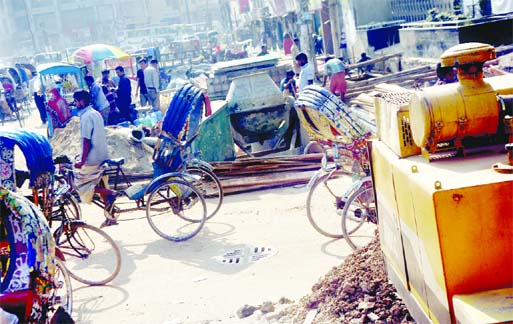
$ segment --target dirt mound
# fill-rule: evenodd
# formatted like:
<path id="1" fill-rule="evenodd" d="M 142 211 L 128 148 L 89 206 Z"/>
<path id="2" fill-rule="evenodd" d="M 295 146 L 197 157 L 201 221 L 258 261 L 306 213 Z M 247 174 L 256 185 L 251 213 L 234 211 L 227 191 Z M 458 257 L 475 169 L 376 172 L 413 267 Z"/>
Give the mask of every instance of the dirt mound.
<path id="1" fill-rule="evenodd" d="M 127 174 L 153 173 L 152 164 L 152 160 L 153 148 L 141 142 L 132 140 L 131 129 L 127 128 L 118 128 L 106 127 L 107 137 L 107 141 L 109 157 L 114 158 L 125 157 L 125 163 L 122 168 Z M 54 135 L 50 141 L 53 151 L 54 156 L 65 154 L 72 158 L 81 153 L 81 147 L 82 143 L 80 137 L 80 121 L 78 117 L 74 117 L 64 129 L 55 129 Z"/>
<path id="2" fill-rule="evenodd" d="M 324 277 L 312 287 L 312 293 L 304 297 L 296 304 L 285 311 L 285 316 L 280 319 L 280 323 L 302 323 L 311 309 L 318 309 L 313 323 L 414 323 L 412 317 L 393 286 L 388 280 L 385 271 L 383 258 L 378 237 L 373 242 L 364 248 L 348 256 L 343 264 L 334 268 Z"/>

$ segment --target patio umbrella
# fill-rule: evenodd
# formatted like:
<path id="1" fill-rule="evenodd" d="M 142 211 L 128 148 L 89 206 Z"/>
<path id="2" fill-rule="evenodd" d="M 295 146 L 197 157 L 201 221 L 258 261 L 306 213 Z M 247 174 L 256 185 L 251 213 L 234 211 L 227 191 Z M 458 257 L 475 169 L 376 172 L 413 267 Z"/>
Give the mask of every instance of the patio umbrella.
<path id="1" fill-rule="evenodd" d="M 117 47 L 109 45 L 101 44 L 95 44 L 78 48 L 72 55 L 72 59 L 81 61 L 84 63 L 90 63 L 110 58 L 113 59 L 125 59 L 130 57 L 130 55 Z"/>

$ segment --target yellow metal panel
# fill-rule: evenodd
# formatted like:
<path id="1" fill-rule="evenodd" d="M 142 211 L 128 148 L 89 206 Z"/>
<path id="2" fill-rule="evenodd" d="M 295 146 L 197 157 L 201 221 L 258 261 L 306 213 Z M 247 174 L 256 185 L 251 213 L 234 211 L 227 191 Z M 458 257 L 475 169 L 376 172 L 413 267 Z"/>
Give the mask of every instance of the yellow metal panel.
<path id="1" fill-rule="evenodd" d="M 509 287 L 503 289 L 487 291 L 479 293 L 467 295 L 455 295 L 453 298 L 453 302 L 456 318 L 458 323 L 467 324 L 498 323 L 513 322 L 513 287 Z"/>
<path id="2" fill-rule="evenodd" d="M 465 294 L 492 289 L 513 286 L 513 180 L 505 182 L 486 184 L 476 186 L 435 192 L 435 201 L 436 215 L 440 236 L 440 241 L 446 276 L 448 293 L 451 298 L 453 294 Z"/>
<path id="3" fill-rule="evenodd" d="M 410 280 L 411 293 L 421 299 L 420 304 L 427 308 L 426 312 L 435 322 L 446 323 L 455 321 L 452 305 L 452 295 L 457 294 L 468 294 L 476 292 L 513 286 L 513 174 L 501 174 L 493 171 L 491 167 L 494 163 L 505 160 L 505 155 L 491 154 L 449 159 L 430 163 L 419 156 L 400 159 L 382 142 L 374 141 L 372 149 L 373 162 L 372 166 L 377 194 L 378 211 L 380 219 L 380 230 L 385 230 L 381 218 L 391 219 L 395 217 L 382 212 L 391 210 L 380 206 L 396 206 L 406 262 L 406 277 Z M 402 252 L 390 251 L 396 247 L 393 240 L 382 240 L 387 261 Z M 392 165 L 392 180 L 387 177 Z M 389 192 L 393 186 L 394 196 Z"/>
<path id="4" fill-rule="evenodd" d="M 381 141 L 372 141 L 372 161 L 373 169 L 380 171 L 378 172 L 373 172 L 373 181 L 376 193 L 377 201 L 377 208 L 379 216 L 379 230 L 382 249 L 386 257 L 388 264 L 393 268 L 400 280 L 402 285 L 409 290 L 406 276 L 406 272 L 402 250 L 401 233 L 397 209 L 394 185 L 391 169 L 390 158 L 397 158 L 393 153 L 387 149 L 383 150 Z M 377 147 L 373 148 L 376 143 Z"/>

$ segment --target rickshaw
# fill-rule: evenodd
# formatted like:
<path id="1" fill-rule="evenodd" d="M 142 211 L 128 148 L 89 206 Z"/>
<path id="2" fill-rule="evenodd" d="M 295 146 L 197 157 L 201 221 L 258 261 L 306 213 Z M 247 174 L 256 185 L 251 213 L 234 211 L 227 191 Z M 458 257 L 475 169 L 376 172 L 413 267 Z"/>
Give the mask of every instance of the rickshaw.
<path id="1" fill-rule="evenodd" d="M 103 226 L 116 224 L 120 213 L 126 210 L 122 205 L 135 202 L 138 208 L 145 206 L 147 219 L 151 227 L 158 235 L 167 240 L 177 242 L 188 240 L 200 232 L 206 221 L 214 216 L 219 210 L 223 200 L 223 190 L 220 182 L 209 164 L 197 158 L 199 154 L 191 145 L 192 141 L 199 132 L 201 120 L 206 98 L 202 91 L 191 84 L 186 84 L 176 92 L 170 104 L 162 124 L 162 131 L 155 145 L 153 156 L 153 179 L 149 182 L 130 183 L 123 170 L 124 157 L 104 161 L 103 176 L 108 179 L 103 183 L 129 200 L 120 203 L 117 199 L 115 204 L 107 205 L 97 197 L 93 197 L 93 203 L 102 208 L 107 219 Z M 72 185 L 73 179 L 71 158 L 67 157 L 59 168 Z"/>
<path id="2" fill-rule="evenodd" d="M 63 128 L 71 118 L 71 114 L 69 108 L 58 98 L 54 98 L 57 96 L 61 96 L 65 101 L 70 102 L 73 92 L 78 88 L 84 88 L 83 69 L 77 66 L 66 63 L 49 63 L 36 66 L 37 72 L 39 75 L 42 93 L 50 97 L 46 101 L 47 120 L 48 130 L 47 132 L 50 139 L 53 135 L 55 128 Z M 48 82 L 55 82 L 58 93 L 47 91 L 46 86 Z M 53 107 L 48 105 L 47 103 L 55 101 L 56 105 Z M 72 81 L 74 77 L 76 83 L 74 85 Z M 57 78 L 57 80 L 52 80 L 52 78 Z"/>
<path id="3" fill-rule="evenodd" d="M 49 148 L 25 135 L 26 131 L 17 131 L 7 132 L 3 131 L 0 136 L 0 295 L 0 306 L 5 312 L 15 315 L 21 323 L 50 323 L 54 316 L 70 316 L 72 309 L 72 293 L 70 280 L 63 264 L 56 256 L 55 242 L 47 222 L 40 209 L 25 197 L 15 192 L 16 184 L 14 156 L 15 145 L 19 146 L 26 157 L 27 166 L 33 170 L 31 174 L 31 183 L 43 184 L 47 179 L 47 175 L 53 171 L 53 164 L 50 156 L 34 154 L 34 152 L 45 153 Z M 44 156 L 40 159 L 35 159 L 34 156 Z"/>

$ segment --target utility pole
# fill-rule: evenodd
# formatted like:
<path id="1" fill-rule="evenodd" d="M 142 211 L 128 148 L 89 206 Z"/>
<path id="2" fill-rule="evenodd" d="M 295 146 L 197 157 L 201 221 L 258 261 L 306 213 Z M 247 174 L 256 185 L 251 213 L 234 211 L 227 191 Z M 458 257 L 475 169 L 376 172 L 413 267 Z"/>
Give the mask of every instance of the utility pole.
<path id="1" fill-rule="evenodd" d="M 191 19 L 189 7 L 189 0 L 183 0 L 182 2 L 184 6 L 185 10 L 185 13 L 186 23 L 189 24 L 191 23 Z"/>
<path id="2" fill-rule="evenodd" d="M 333 48 L 335 57 L 339 57 L 342 55 L 340 46 L 341 38 L 339 18 L 339 9 L 338 0 L 329 0 L 329 13 L 331 29 L 332 37 Z"/>
<path id="3" fill-rule="evenodd" d="M 309 60 L 314 66 L 315 73 L 317 74 L 318 70 L 317 65 L 314 46 L 312 39 L 313 31 L 313 18 L 312 14 L 308 11 L 308 0 L 296 0 L 296 7 L 298 11 L 297 15 L 298 17 L 298 23 L 300 27 L 300 33 L 301 51 L 307 54 Z"/>
<path id="4" fill-rule="evenodd" d="M 26 17 L 28 24 L 33 44 L 34 52 L 39 52 L 39 45 L 35 36 L 34 30 L 33 19 L 32 21 L 31 9 L 30 11 L 28 0 L 22 0 L 24 6 Z"/>

